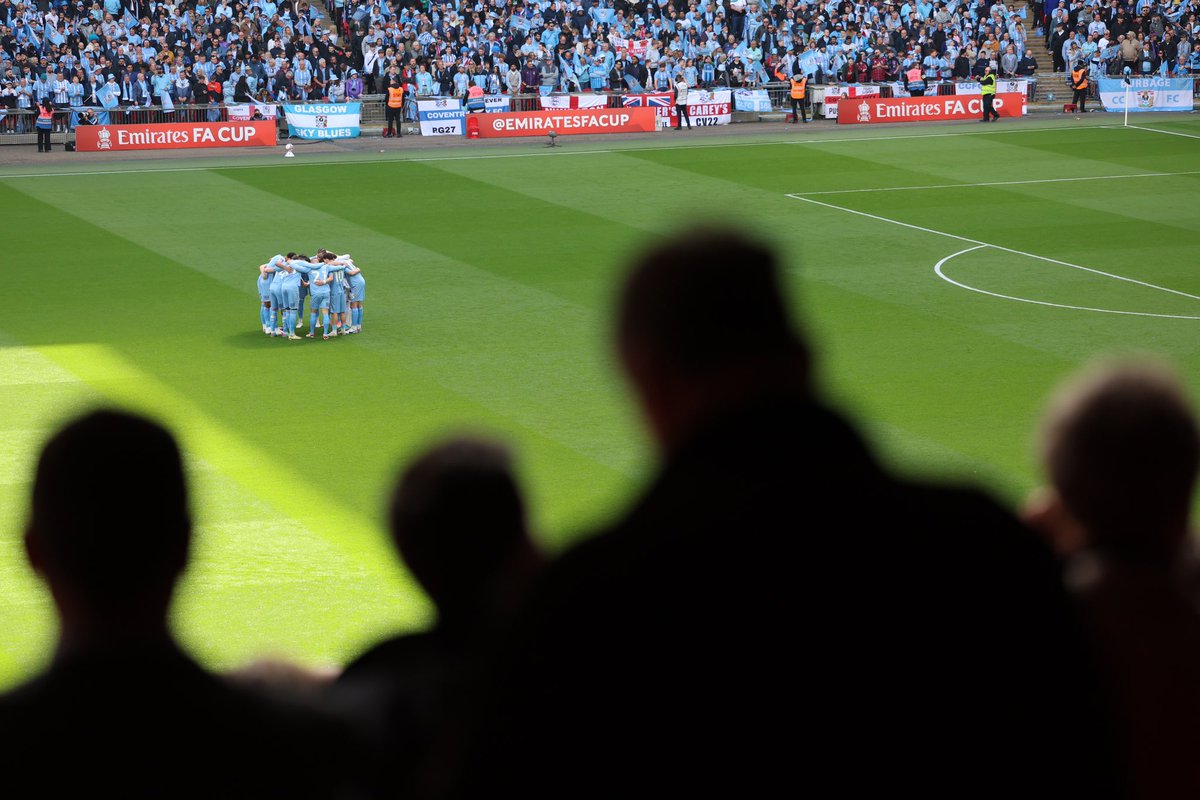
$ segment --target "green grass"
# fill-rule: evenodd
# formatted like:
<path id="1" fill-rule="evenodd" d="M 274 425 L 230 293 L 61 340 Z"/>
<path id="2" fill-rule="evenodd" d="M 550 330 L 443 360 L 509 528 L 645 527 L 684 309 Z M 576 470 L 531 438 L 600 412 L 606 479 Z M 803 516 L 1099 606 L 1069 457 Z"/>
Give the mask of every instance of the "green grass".
<path id="1" fill-rule="evenodd" d="M 229 666 L 266 652 L 314 663 L 343 662 L 379 633 L 427 624 L 428 606 L 392 558 L 379 523 L 384 498 L 399 465 L 435 437 L 468 428 L 498 434 L 516 446 L 539 537 L 557 548 L 615 513 L 652 470 L 653 455 L 612 361 L 608 313 L 623 259 L 646 240 L 689 223 L 726 221 L 762 232 L 786 254 L 789 288 L 819 351 L 824 391 L 850 408 L 889 459 L 906 471 L 982 483 L 1014 504 L 1038 480 L 1030 446 L 1034 420 L 1052 384 L 1097 352 L 1156 351 L 1178 363 L 1195 390 L 1200 360 L 1197 320 L 1100 313 L 1018 302 L 963 290 L 936 277 L 933 264 L 975 243 L 853 214 L 848 209 L 992 245 L 946 261 L 946 275 L 980 290 L 1061 305 L 1200 317 L 1198 300 L 1034 258 L 1054 259 L 1197 295 L 1198 176 L 1200 126 L 1186 117 L 1145 124 L 1162 132 L 1028 121 L 1016 126 L 852 129 L 794 142 L 673 137 L 542 151 L 538 145 L 295 159 L 204 159 L 116 164 L 85 156 L 58 168 L 74 175 L 0 168 L 3 269 L 11 296 L 0 327 L 0 687 L 29 675 L 48 655 L 54 627 L 46 595 L 25 565 L 20 542 L 31 467 L 41 441 L 68 413 L 99 403 L 130 405 L 169 421 L 187 447 L 199 524 L 194 563 L 175 609 L 183 639 L 209 665 Z M 258 332 L 254 267 L 275 251 L 323 246 L 352 252 L 368 278 L 367 333 L 347 340 L 284 342 Z M 1146 173 L 1171 175 L 1085 182 L 1077 178 Z M 956 188 L 845 192 L 945 184 Z M 986 187 L 964 184 L 1073 179 Z"/>

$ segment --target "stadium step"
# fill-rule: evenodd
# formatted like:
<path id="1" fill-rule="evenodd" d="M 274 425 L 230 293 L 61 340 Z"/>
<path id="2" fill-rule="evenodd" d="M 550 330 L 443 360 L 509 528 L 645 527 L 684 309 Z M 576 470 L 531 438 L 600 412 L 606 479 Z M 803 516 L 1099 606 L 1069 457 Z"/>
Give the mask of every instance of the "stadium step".
<path id="1" fill-rule="evenodd" d="M 309 5 L 318 9 L 322 16 L 319 22 L 324 27 L 334 27 L 333 18 L 327 3 L 322 0 L 307 0 Z"/>

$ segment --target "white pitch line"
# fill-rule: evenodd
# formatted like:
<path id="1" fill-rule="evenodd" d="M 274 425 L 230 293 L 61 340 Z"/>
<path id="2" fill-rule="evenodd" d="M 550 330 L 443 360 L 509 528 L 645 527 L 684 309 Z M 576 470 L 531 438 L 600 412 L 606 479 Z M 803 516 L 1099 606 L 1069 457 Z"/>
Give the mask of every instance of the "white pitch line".
<path id="1" fill-rule="evenodd" d="M 614 148 L 572 151 L 568 150 L 519 153 L 497 153 L 451 156 L 434 156 L 399 158 L 307 161 L 291 160 L 281 163 L 259 164 L 230 164 L 195 167 L 171 167 L 119 170 L 115 169 L 65 172 L 20 173 L 8 175 L 0 174 L 0 181 L 14 179 L 162 173 L 181 173 L 220 170 L 289 168 L 320 166 L 365 165 L 412 162 L 420 163 L 511 158 L 558 157 L 678 150 L 789 145 L 819 145 L 853 142 L 938 138 L 968 136 L 986 136 L 1084 129 L 1099 130 L 1106 126 L 1088 125 L 1074 128 L 1063 127 L 1023 128 L 980 131 L 966 131 L 954 133 L 922 134 L 869 137 L 846 137 L 822 139 L 786 140 Z M 297 158 L 304 159 L 302 150 Z"/>
<path id="2" fill-rule="evenodd" d="M 1002 246 L 966 237 L 916 225 L 792 194 L 788 194 L 787 197 L 809 203 L 924 232 L 995 249 L 1071 268 L 1200 301 L 1200 296 L 1092 268 L 1028 252 Z"/>
<path id="3" fill-rule="evenodd" d="M 965 136 L 989 136 L 1019 133 L 1039 132 L 1069 130 L 1066 126 L 1043 128 L 1018 128 L 978 130 L 948 133 L 876 136 L 864 137 L 846 137 L 822 139 L 791 140 L 782 143 L 787 144 L 830 144 L 842 142 L 869 141 L 885 141 L 909 139 L 943 138 Z M 1101 129 L 1109 126 L 1095 125 L 1082 125 L 1070 130 L 1089 129 Z"/>
<path id="4" fill-rule="evenodd" d="M 1158 133 L 1160 134 L 1177 136 L 1187 138 L 1196 139 L 1200 139 L 1200 135 L 1177 132 L 1151 128 L 1135 125 L 1128 125 L 1127 127 L 1139 130 Z"/>
<path id="5" fill-rule="evenodd" d="M 951 260 L 961 255 L 978 250 L 991 247 L 990 245 L 977 245 L 949 255 L 937 262 L 934 267 L 935 273 L 941 278 L 949 283 L 966 290 L 1001 299 L 1056 308 L 1122 315 L 1189 320 L 1200 320 L 1200 316 L 1178 315 L 1108 309 L 1062 304 L 1019 297 L 993 292 L 968 285 L 947 276 L 943 270 L 943 266 Z"/>
<path id="6" fill-rule="evenodd" d="M 1200 175 L 1200 170 L 1192 171 L 1144 173 L 1132 174 L 1021 180 L 973 183 L 867 188 L 793 193 L 791 197 L 806 197 L 826 195 L 854 193 L 869 193 L 931 189 L 988 187 L 997 186 L 1024 185 L 1138 178 L 1185 176 Z"/>

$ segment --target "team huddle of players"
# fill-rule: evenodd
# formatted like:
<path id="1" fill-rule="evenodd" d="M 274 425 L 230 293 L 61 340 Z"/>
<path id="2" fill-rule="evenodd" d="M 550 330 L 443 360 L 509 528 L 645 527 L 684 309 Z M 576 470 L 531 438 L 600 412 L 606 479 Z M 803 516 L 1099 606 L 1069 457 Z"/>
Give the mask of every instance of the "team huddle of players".
<path id="1" fill-rule="evenodd" d="M 309 255 L 293 253 L 273 256 L 266 264 L 259 265 L 258 291 L 261 303 L 260 314 L 262 329 L 265 334 L 299 340 L 296 330 L 303 325 L 304 296 L 310 298 L 309 338 L 314 338 L 319 321 L 323 331 L 323 339 L 361 332 L 365 294 L 365 279 L 349 254 L 337 255 L 323 248 L 310 260 Z"/>

